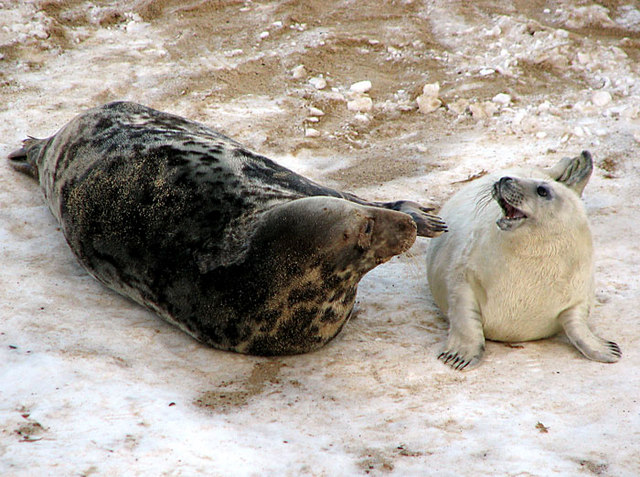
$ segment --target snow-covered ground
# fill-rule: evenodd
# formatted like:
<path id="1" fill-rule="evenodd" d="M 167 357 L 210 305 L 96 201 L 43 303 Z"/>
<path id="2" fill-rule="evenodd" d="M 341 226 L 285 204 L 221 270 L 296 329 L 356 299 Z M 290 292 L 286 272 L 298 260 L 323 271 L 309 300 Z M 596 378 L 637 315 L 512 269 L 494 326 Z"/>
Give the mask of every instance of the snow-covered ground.
<path id="1" fill-rule="evenodd" d="M 28 135 L 47 137 L 83 109 L 115 99 L 129 99 L 201 121 L 315 180 L 373 199 L 408 199 L 439 205 L 473 175 L 522 162 L 545 166 L 589 148 L 597 167 L 584 195 L 596 242 L 597 305 L 590 320 L 599 334 L 621 345 L 623 360 L 610 366 L 585 360 L 563 337 L 513 346 L 489 342 L 483 365 L 469 372 L 455 372 L 435 359 L 446 337 L 447 324 L 434 307 L 426 284 L 424 255 L 427 239 L 419 239 L 411 251 L 374 270 L 361 281 L 356 315 L 336 339 L 318 353 L 269 360 L 208 349 L 140 307 L 102 287 L 77 264 L 42 199 L 38 186 L 0 161 L 0 474 L 15 476 L 66 475 L 313 475 L 583 475 L 640 476 L 640 233 L 640 4 L 633 0 L 594 2 L 589 0 L 449 2 L 445 0 L 384 2 L 326 1 L 163 1 L 1 0 L 0 5 L 0 156 L 5 157 Z"/>

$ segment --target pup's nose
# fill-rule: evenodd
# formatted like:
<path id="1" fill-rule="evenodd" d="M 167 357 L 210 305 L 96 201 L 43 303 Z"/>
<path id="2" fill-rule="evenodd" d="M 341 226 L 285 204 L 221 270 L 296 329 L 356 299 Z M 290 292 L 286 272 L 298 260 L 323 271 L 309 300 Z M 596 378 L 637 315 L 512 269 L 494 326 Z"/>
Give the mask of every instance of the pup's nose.
<path id="1" fill-rule="evenodd" d="M 502 187 L 507 185 L 513 181 L 514 180 L 510 177 L 506 176 L 504 177 L 502 177 L 499 181 L 499 185 Z"/>

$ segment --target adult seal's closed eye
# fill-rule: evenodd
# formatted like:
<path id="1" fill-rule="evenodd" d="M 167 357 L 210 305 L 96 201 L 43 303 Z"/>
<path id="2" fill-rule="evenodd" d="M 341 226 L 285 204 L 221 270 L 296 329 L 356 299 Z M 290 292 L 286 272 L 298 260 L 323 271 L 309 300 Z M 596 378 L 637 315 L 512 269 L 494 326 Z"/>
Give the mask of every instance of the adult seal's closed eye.
<path id="1" fill-rule="evenodd" d="M 580 196 L 593 171 L 592 156 L 586 151 L 576 158 L 565 158 L 549 170 L 520 168 L 491 174 L 469 184 L 453 196 L 439 212 L 449 225 L 449 233 L 430 242 L 427 253 L 428 280 L 435 302 L 449 319 L 449 332 L 446 346 L 439 358 L 456 369 L 464 369 L 478 364 L 484 352 L 485 338 L 498 341 L 517 342 L 546 338 L 564 330 L 570 341 L 585 357 L 602 362 L 615 362 L 622 356 L 618 344 L 597 337 L 588 327 L 587 319 L 594 302 L 594 279 L 592 238 L 586 214 Z"/>
<path id="2" fill-rule="evenodd" d="M 200 124 L 133 103 L 114 102 L 79 115 L 49 139 L 26 139 L 23 148 L 9 155 L 13 166 L 39 180 L 48 204 L 75 255 L 90 274 L 114 290 L 151 309 L 197 339 L 220 349 L 266 355 L 299 353 L 316 349 L 332 339 L 346 323 L 353 308 L 358 282 L 370 269 L 409 249 L 417 235 L 436 236 L 445 231 L 445 223 L 414 202 L 370 203 L 350 194 L 324 187 L 245 149 L 242 145 Z"/>

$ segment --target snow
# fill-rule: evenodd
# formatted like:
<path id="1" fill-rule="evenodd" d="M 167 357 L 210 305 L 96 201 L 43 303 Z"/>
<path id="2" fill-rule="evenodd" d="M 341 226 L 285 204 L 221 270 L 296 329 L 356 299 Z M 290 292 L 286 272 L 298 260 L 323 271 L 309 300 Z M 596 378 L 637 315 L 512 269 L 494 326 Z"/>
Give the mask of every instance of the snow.
<path id="1" fill-rule="evenodd" d="M 586 360 L 562 336 L 512 347 L 489 341 L 482 366 L 465 373 L 453 371 L 435 359 L 446 337 L 447 325 L 427 291 L 424 257 L 427 239 L 419 239 L 410 251 L 371 271 L 360 284 L 356 314 L 333 343 L 311 354 L 270 359 L 225 353 L 205 347 L 137 305 L 102 287 L 78 265 L 42 198 L 37 184 L 0 163 L 0 475 L 56 475 L 289 476 L 308 475 L 589 475 L 634 476 L 640 474 L 640 326 L 639 153 L 640 69 L 636 52 L 639 10 L 633 2 L 608 9 L 592 2 L 559 1 L 547 11 L 532 5 L 517 11 L 506 1 L 453 5 L 445 1 L 401 2 L 356 12 L 349 2 L 313 2 L 313 15 L 286 2 L 238 2 L 207 10 L 206 1 L 145 11 L 140 2 L 120 1 L 104 8 L 78 0 L 74 2 L 0 2 L 0 154 L 4 158 L 27 136 L 49 136 L 83 109 L 114 99 L 129 99 L 204 122 L 310 178 L 376 200 L 408 199 L 439 205 L 473 175 L 525 162 L 545 166 L 589 148 L 597 167 L 584 195 L 596 245 L 596 305 L 590 321 L 598 334 L 619 344 L 624 357 L 612 366 Z M 374 84 L 366 122 L 356 119 L 342 93 L 364 77 Z M 423 116 L 414 104 L 424 85 L 437 83 L 442 107 Z M 308 114 L 320 119 L 312 124 L 319 136 L 304 138 Z M 230 30 L 216 30 L 229 11 Z M 321 91 L 308 77 L 336 89 Z M 509 95 L 510 101 L 491 102 L 498 94 Z M 268 31 L 270 36 L 256 45 L 256 36 Z"/>

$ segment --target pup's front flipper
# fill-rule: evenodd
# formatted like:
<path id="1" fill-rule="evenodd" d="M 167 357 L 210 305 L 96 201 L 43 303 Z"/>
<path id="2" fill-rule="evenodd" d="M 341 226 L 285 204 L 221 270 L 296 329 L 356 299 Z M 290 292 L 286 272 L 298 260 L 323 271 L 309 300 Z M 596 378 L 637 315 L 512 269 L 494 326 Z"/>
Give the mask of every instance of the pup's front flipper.
<path id="1" fill-rule="evenodd" d="M 455 301 L 451 302 L 448 314 L 449 324 L 449 332 L 447 342 L 444 350 L 437 358 L 457 370 L 469 369 L 479 365 L 485 349 L 485 341 L 481 319 L 472 290 L 464 288 L 456 293 Z"/>
<path id="2" fill-rule="evenodd" d="M 565 310 L 559 317 L 560 322 L 567 336 L 571 342 L 583 355 L 592 360 L 602 362 L 610 363 L 618 361 L 622 354 L 618 345 L 614 342 L 605 340 L 595 335 L 590 329 L 587 324 L 588 308 L 585 304 L 581 304 Z"/>

